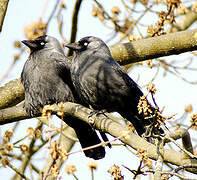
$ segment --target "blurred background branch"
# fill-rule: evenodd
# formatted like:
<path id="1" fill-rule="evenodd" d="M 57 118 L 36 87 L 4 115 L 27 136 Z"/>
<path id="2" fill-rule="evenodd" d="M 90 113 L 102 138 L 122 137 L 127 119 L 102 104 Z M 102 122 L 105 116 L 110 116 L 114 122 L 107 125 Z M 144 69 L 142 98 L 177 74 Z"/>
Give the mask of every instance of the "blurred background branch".
<path id="1" fill-rule="evenodd" d="M 0 0 L 0 33 L 2 30 L 3 24 L 7 9 L 9 1 L 10 0 Z"/>

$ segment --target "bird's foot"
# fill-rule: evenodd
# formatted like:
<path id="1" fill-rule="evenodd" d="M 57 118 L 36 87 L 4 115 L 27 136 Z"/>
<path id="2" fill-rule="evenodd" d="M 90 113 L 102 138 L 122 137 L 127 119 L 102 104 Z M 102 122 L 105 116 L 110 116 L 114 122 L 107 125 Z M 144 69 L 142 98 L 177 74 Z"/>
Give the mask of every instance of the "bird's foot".
<path id="1" fill-rule="evenodd" d="M 104 109 L 105 110 L 93 110 L 91 111 L 89 116 L 87 117 L 90 118 L 94 115 L 96 115 L 97 116 L 102 114 L 103 115 L 107 118 L 107 115 L 104 113 L 108 112 Z"/>
<path id="2" fill-rule="evenodd" d="M 108 111 L 104 110 L 99 110 L 101 111 L 97 110 L 92 110 L 90 113 L 89 117 L 88 115 L 89 122 L 93 127 L 94 123 L 94 118 L 90 118 L 94 115 L 96 115 L 96 118 L 97 116 L 102 114 L 103 115 L 107 118 L 108 118 L 106 114 L 104 114 Z"/>

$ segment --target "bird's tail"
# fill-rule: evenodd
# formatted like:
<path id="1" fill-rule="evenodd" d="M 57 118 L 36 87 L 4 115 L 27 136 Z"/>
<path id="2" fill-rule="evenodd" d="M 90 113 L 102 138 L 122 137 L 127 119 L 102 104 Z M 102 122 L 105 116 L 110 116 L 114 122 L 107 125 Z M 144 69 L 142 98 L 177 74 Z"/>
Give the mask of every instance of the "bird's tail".
<path id="1" fill-rule="evenodd" d="M 104 142 L 109 142 L 109 143 L 107 143 L 107 145 L 110 149 L 112 147 L 111 143 L 109 141 L 108 137 L 106 136 L 105 132 L 99 131 L 100 134 Z"/>
<path id="2" fill-rule="evenodd" d="M 65 119 L 65 122 L 74 129 L 77 136 L 82 147 L 83 148 L 85 148 L 96 145 L 100 143 L 101 143 L 101 141 L 98 136 L 96 132 L 91 126 L 84 122 L 76 118 L 71 118 L 73 117 Z M 99 146 L 97 147 L 91 148 L 87 150 L 84 150 L 84 152 L 87 157 L 92 158 L 96 160 L 101 159 L 105 157 L 105 149 L 103 146 Z"/>
<path id="3" fill-rule="evenodd" d="M 132 123 L 139 136 L 142 136 L 143 134 L 147 135 L 151 133 L 158 134 L 163 134 L 164 132 L 160 127 L 156 125 L 157 123 L 157 122 L 156 118 L 149 118 L 143 114 L 139 114 L 136 110 L 136 113 L 131 112 L 126 111 L 128 112 L 121 112 L 120 114 L 126 119 Z"/>
<path id="4" fill-rule="evenodd" d="M 121 112 L 121 114 L 120 112 L 121 116 L 128 120 L 130 122 L 131 122 L 138 134 L 140 136 L 146 132 L 146 130 L 145 125 L 146 127 L 145 122 L 143 118 L 144 117 L 139 117 L 130 112 Z"/>

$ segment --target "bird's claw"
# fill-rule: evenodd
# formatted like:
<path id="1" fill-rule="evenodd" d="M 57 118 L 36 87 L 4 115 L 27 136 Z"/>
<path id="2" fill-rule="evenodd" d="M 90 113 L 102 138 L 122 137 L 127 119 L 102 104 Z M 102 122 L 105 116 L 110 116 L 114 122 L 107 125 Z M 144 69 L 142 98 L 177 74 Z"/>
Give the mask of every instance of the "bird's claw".
<path id="1" fill-rule="evenodd" d="M 98 116 L 102 114 L 103 115 L 106 117 L 108 116 L 104 113 L 108 112 L 105 110 L 93 110 L 89 113 L 91 114 L 87 117 L 90 118 L 94 115 Z"/>

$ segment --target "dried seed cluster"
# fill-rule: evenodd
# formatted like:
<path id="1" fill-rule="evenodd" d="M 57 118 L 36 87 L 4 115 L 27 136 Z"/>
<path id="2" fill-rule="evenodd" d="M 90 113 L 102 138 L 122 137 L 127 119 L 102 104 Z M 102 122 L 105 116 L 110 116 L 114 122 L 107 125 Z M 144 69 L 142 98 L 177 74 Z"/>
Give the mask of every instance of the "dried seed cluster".
<path id="1" fill-rule="evenodd" d="M 67 174 L 75 174 L 73 173 L 77 170 L 75 165 L 73 164 L 67 164 L 65 169 Z"/>
<path id="2" fill-rule="evenodd" d="M 123 180 L 124 178 L 122 174 L 121 173 L 120 167 L 114 164 L 111 168 L 110 166 L 110 169 L 107 171 L 113 176 L 114 180 Z"/>
<path id="3" fill-rule="evenodd" d="M 137 107 L 138 109 L 139 114 L 143 113 L 146 117 L 148 115 L 152 113 L 153 113 L 147 100 L 145 95 L 141 96 Z"/>
<path id="4" fill-rule="evenodd" d="M 96 170 L 98 166 L 96 162 L 94 161 L 92 161 L 88 163 L 88 166 L 91 171 L 94 170 Z"/>
<path id="5" fill-rule="evenodd" d="M 68 156 L 66 152 L 65 153 L 56 141 L 53 141 L 50 147 L 50 151 L 49 152 L 54 160 L 58 159 L 59 157 L 63 159 L 64 160 L 66 160 Z"/>
<path id="6" fill-rule="evenodd" d="M 151 168 L 152 166 L 152 161 L 149 159 L 147 151 L 143 149 L 139 149 L 137 152 L 137 155 L 143 163 L 144 165 Z"/>
<path id="7" fill-rule="evenodd" d="M 42 21 L 42 20 L 37 21 L 39 22 L 32 22 L 31 24 L 24 27 L 24 33 L 27 39 L 32 40 L 40 36 L 42 36 L 46 34 L 46 32 L 47 24 L 43 22 Z"/>
<path id="8" fill-rule="evenodd" d="M 197 129 L 197 113 L 193 114 L 192 115 L 190 121 L 192 126 L 196 131 Z"/>

